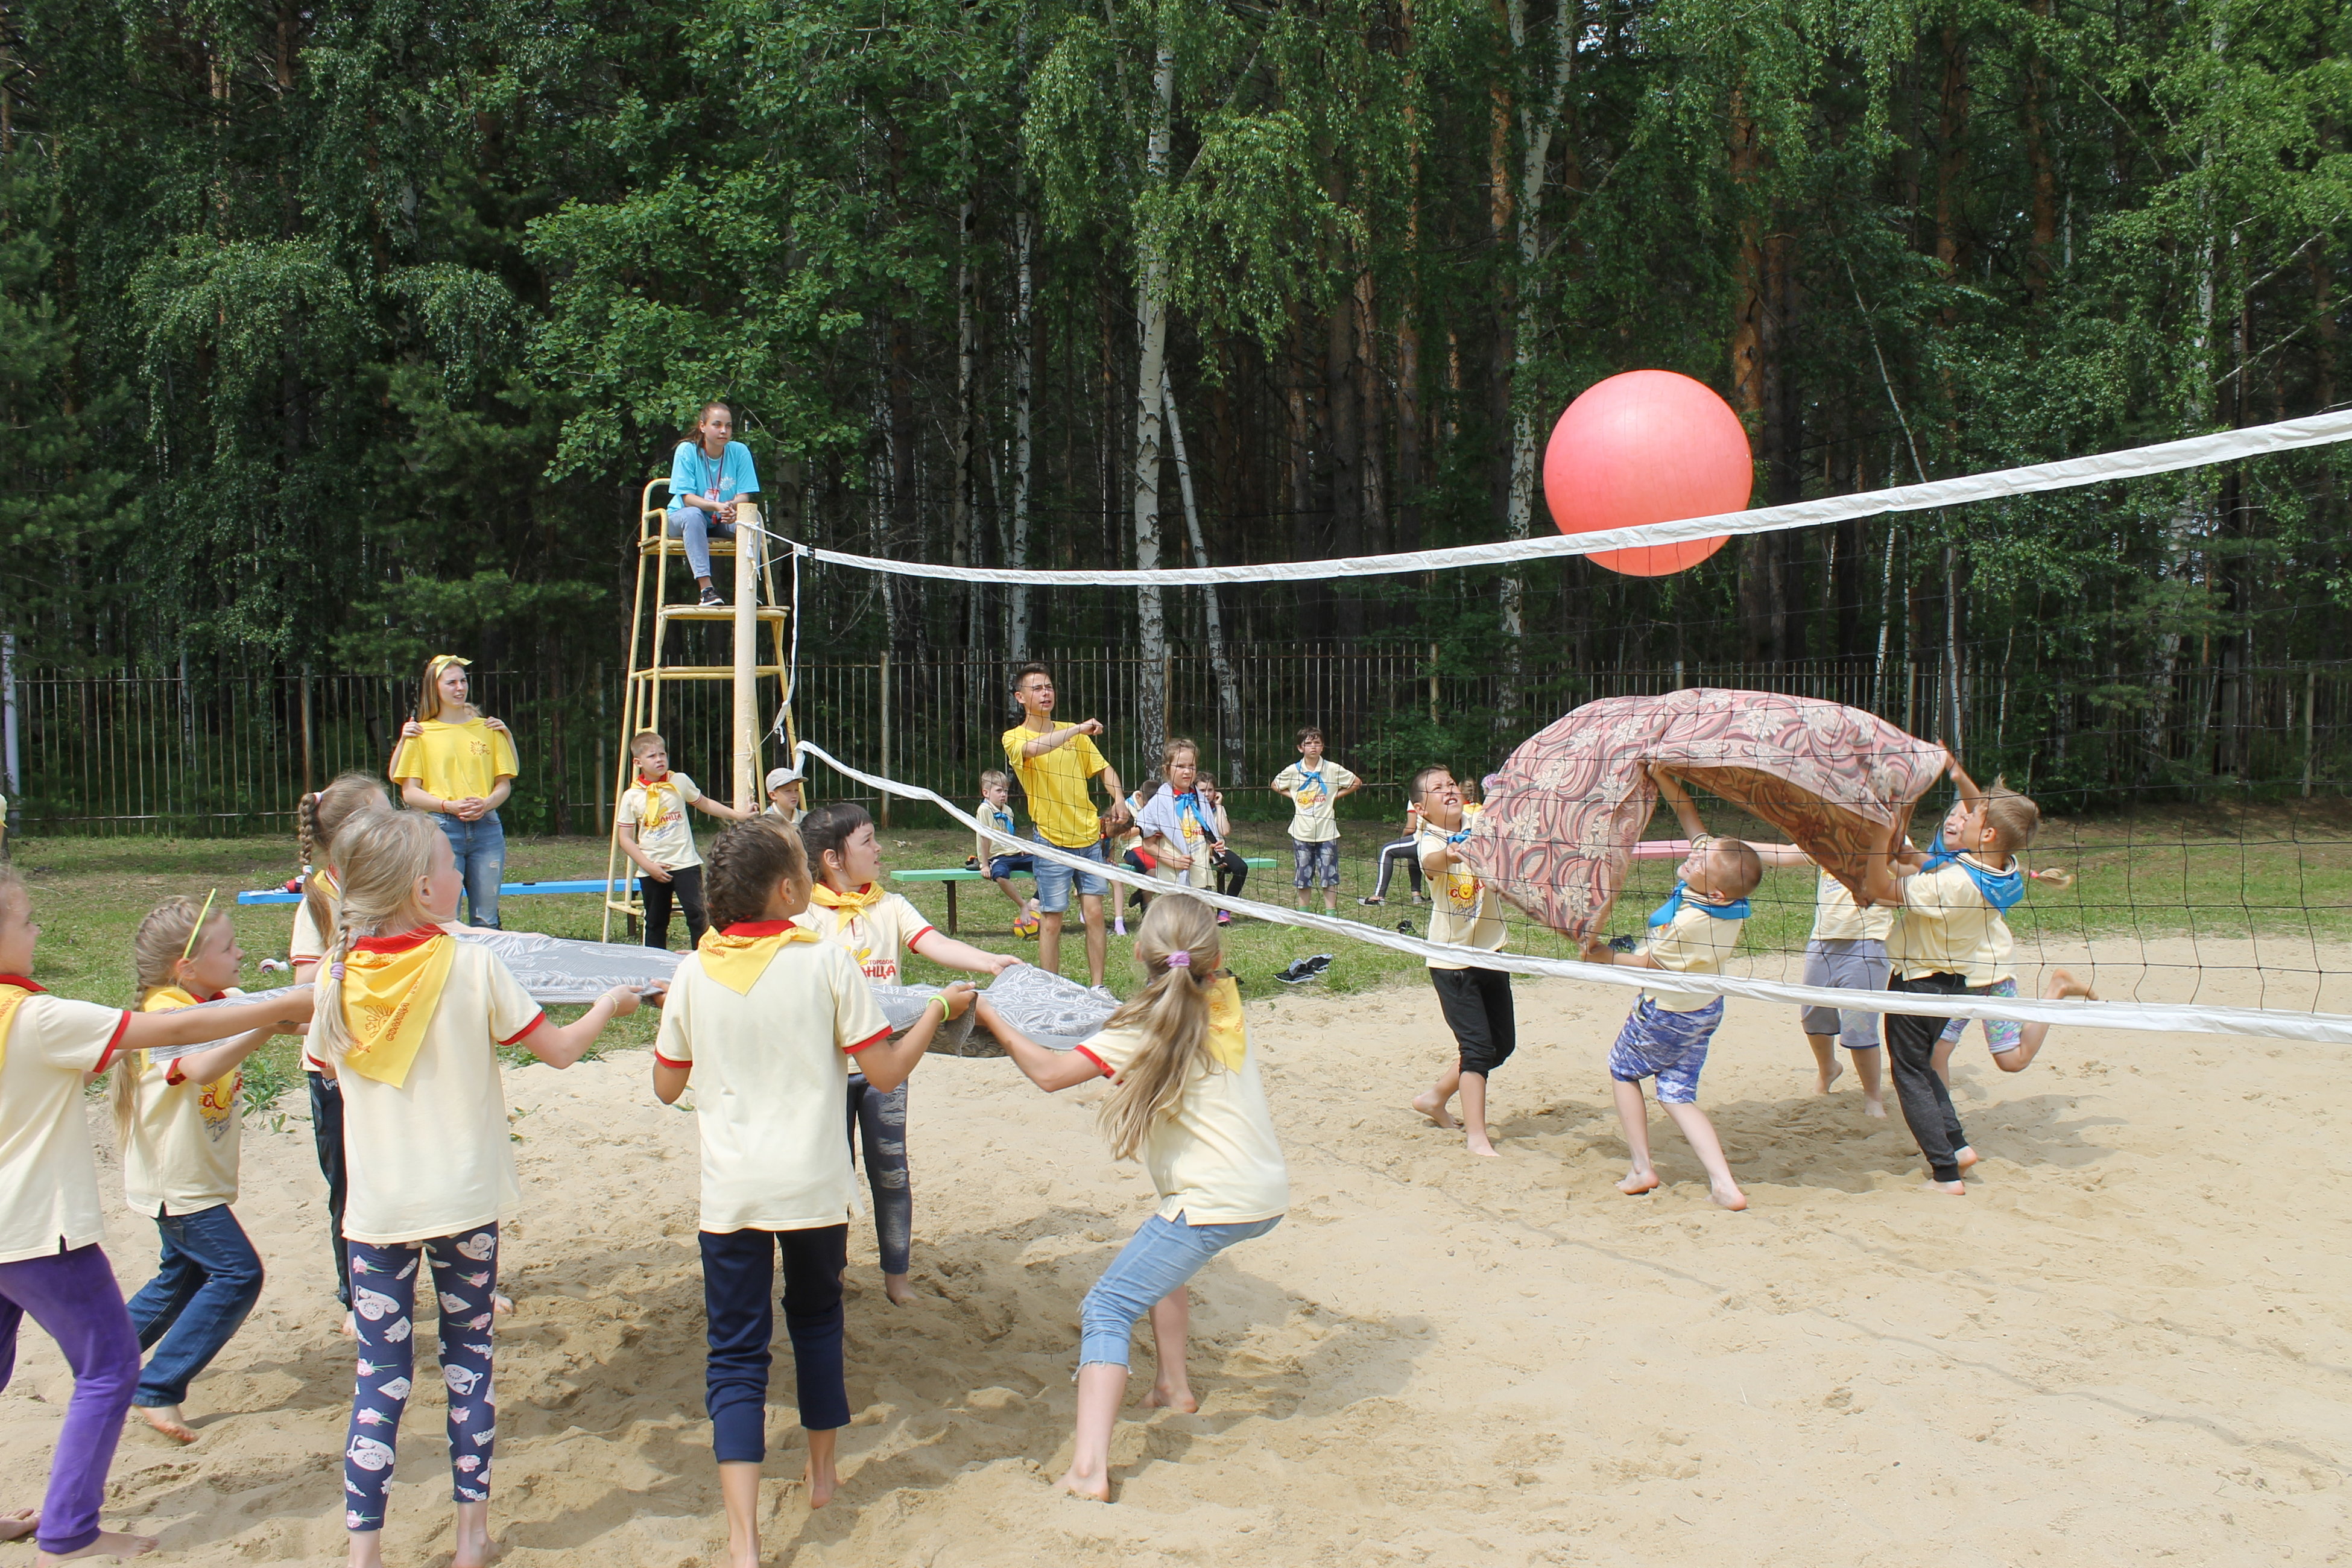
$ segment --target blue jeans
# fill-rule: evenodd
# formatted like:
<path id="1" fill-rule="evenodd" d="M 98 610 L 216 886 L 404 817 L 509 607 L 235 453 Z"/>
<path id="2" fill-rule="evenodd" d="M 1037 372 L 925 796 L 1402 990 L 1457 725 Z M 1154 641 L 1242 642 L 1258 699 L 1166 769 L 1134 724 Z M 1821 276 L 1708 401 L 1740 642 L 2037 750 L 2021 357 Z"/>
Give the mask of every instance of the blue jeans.
<path id="1" fill-rule="evenodd" d="M 208 1365 L 245 1321 L 261 1293 L 264 1277 L 261 1261 L 228 1205 L 223 1205 L 191 1214 L 156 1217 L 163 1242 L 159 1271 L 126 1305 L 141 1350 L 155 1349 L 139 1382 L 131 1404 L 141 1407 L 173 1406 L 184 1403 L 190 1381 Z"/>
<path id="2" fill-rule="evenodd" d="M 709 541 L 712 536 L 731 541 L 735 536 L 735 524 L 716 522 L 712 514 L 696 507 L 677 507 L 667 513 L 667 532 L 670 538 L 683 538 L 691 574 L 698 579 L 707 579 L 712 576 Z"/>
<path id="3" fill-rule="evenodd" d="M 1079 896 L 1101 897 L 1110 886 L 1108 879 L 1093 872 L 1075 870 L 1044 856 L 1034 857 L 1034 874 L 1040 911 L 1060 913 L 1068 910 L 1074 885 Z M 1052 845 L 1065 853 L 1100 863 L 1106 860 L 1100 842 L 1082 847 Z M 1034 830 L 1032 835 L 1039 843 L 1051 843 Z"/>
<path id="4" fill-rule="evenodd" d="M 1132 1327 L 1157 1301 L 1182 1286 L 1219 1252 L 1234 1244 L 1265 1235 L 1280 1224 L 1280 1215 L 1254 1222 L 1194 1226 L 1156 1215 L 1146 1221 L 1086 1296 L 1081 1307 L 1082 1338 L 1079 1363 L 1129 1366 Z"/>
<path id="5" fill-rule="evenodd" d="M 467 889 L 467 923 L 478 927 L 499 929 L 499 901 L 505 856 L 505 839 L 498 813 L 494 810 L 471 822 L 444 813 L 433 818 L 449 840 Z"/>

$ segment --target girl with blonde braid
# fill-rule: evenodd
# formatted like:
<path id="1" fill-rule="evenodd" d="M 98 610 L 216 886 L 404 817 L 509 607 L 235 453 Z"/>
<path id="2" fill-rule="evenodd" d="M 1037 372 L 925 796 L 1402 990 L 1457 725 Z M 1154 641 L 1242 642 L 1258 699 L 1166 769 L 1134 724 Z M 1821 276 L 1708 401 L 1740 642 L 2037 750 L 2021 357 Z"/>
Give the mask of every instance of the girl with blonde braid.
<path id="1" fill-rule="evenodd" d="M 131 1403 L 153 1428 L 184 1444 L 196 1438 L 179 1410 L 188 1388 L 239 1328 L 262 1292 L 263 1265 L 230 1206 L 237 1198 L 239 1172 L 241 1062 L 269 1037 L 269 1030 L 257 1030 L 170 1060 L 125 1059 L 111 1075 L 111 1094 L 127 1205 L 156 1224 L 162 1241 L 158 1272 L 127 1304 L 142 1351 L 153 1350 Z M 228 912 L 181 896 L 163 903 L 143 920 L 133 939 L 141 1013 L 177 1010 L 233 995 L 244 956 Z"/>
<path id="2" fill-rule="evenodd" d="M 1185 1371 L 1190 1279 L 1223 1248 L 1272 1231 L 1288 1205 L 1287 1177 L 1234 979 L 1222 969 L 1222 942 L 1212 908 L 1188 894 L 1156 899 L 1137 930 L 1136 954 L 1149 979 L 1143 990 L 1112 1015 L 1097 1036 L 1066 1054 L 1040 1046 L 1019 1032 L 982 995 L 980 1016 L 1030 1079 L 1049 1093 L 1107 1076 L 1115 1080 L 1097 1117 L 1115 1158 L 1141 1160 L 1160 1195 L 1160 1205 L 1089 1291 L 1083 1303 L 1074 1458 L 1060 1484 L 1077 1495 L 1108 1501 L 1108 1449 L 1128 1379 L 1130 1335 L 1136 1320 L 1150 1313 L 1159 1373 L 1145 1404 L 1191 1412 L 1199 1408 Z"/>
<path id="3" fill-rule="evenodd" d="M 357 1376 L 342 1475 L 353 1568 L 376 1568 L 400 1423 L 414 1383 L 414 1293 L 427 1267 L 439 1301 L 440 1371 L 448 1389 L 448 1433 L 457 1516 L 456 1568 L 479 1568 L 488 1561 L 488 1494 L 494 1440 L 493 1323 L 500 1222 L 520 1202 L 498 1049 L 520 1043 L 550 1067 L 577 1062 L 610 1019 L 635 1012 L 637 994 L 615 986 L 570 1026 L 552 1026 L 506 966 L 487 949 L 448 933 L 463 886 L 451 843 L 420 813 L 368 813 L 343 827 L 335 843 L 341 889 L 338 926 L 319 981 L 308 1050 L 342 1086 L 350 1192 L 343 1225 L 350 1253 L 358 1347 Z"/>

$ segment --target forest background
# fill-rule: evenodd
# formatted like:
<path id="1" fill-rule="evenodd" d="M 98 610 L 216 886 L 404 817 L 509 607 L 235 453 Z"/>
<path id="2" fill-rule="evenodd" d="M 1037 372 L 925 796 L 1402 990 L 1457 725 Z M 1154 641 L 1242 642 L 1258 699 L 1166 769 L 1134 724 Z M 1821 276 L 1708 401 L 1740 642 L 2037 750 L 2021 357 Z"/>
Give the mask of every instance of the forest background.
<path id="1" fill-rule="evenodd" d="M 2335 407 L 2352 221 L 2352 9 L 2331 0 L 1097 0 L 975 5 L 869 0 L 389 0 L 336 5 L 0 0 L 0 620 L 26 668 L 205 675 L 399 669 L 445 647 L 584 687 L 625 641 L 639 495 L 706 397 L 732 400 L 778 528 L 816 544 L 893 557 L 1062 567 L 1300 559 L 1521 536 L 1549 528 L 1537 478 L 1550 420 L 1586 384 L 1628 367 L 1678 369 L 1720 390 L 1750 427 L 1759 505 L 2126 446 Z M 925 587 L 828 570 L 805 585 L 803 654 L 900 658 L 1259 643 L 1428 649 L 1432 670 L 1496 672 L 1497 710 L 1538 710 L 1574 671 L 1696 662 L 1937 660 L 1958 711 L 1963 679 L 2064 692 L 2022 730 L 2101 722 L 2138 742 L 2111 777 L 2245 772 L 2229 735 L 2294 721 L 2252 674 L 2344 654 L 2346 456 L 2342 449 L 2139 483 L 1741 540 L 1679 577 L 1628 579 L 1575 559 L 1528 568 L 1202 595 Z M 1192 504 L 1179 500 L 1178 416 Z"/>

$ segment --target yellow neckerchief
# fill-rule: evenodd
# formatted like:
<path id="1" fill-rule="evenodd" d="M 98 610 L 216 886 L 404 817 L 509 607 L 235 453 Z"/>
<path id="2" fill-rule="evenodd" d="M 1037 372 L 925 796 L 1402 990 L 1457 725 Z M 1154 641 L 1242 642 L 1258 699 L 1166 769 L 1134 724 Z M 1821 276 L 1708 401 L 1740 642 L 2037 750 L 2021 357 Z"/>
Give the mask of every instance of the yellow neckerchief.
<path id="1" fill-rule="evenodd" d="M 44 992 L 44 988 L 26 978 L 11 975 L 0 977 L 0 1067 L 5 1067 L 7 1037 L 18 1007 L 28 995 Z"/>
<path id="2" fill-rule="evenodd" d="M 457 940 L 436 928 L 424 928 L 394 938 L 363 939 L 343 957 L 341 998 L 344 1019 L 356 1040 L 344 1053 L 342 1065 L 372 1079 L 401 1089 L 415 1061 L 454 963 Z"/>
<path id="3" fill-rule="evenodd" d="M 888 894 L 876 883 L 868 883 L 850 892 L 838 892 L 818 880 L 811 889 L 811 902 L 824 908 L 848 910 L 845 919 L 855 919 L 865 911 L 879 904 Z"/>
<path id="4" fill-rule="evenodd" d="M 1242 1003 L 1236 980 L 1229 974 L 1220 974 L 1208 988 L 1209 1017 L 1205 1043 L 1211 1055 L 1225 1070 L 1239 1071 L 1244 1063 L 1247 1047 Z"/>
<path id="5" fill-rule="evenodd" d="M 646 804 L 639 825 L 642 830 L 649 832 L 658 829 L 673 814 L 683 816 L 684 804 L 672 780 L 673 773 L 667 772 L 658 779 L 649 779 L 641 773 L 636 775 L 638 786 L 646 793 Z M 666 793 L 674 804 L 674 810 L 665 808 L 662 798 Z"/>
<path id="6" fill-rule="evenodd" d="M 821 943 L 823 939 L 814 932 L 786 921 L 739 922 L 721 931 L 709 928 L 696 947 L 704 973 L 740 994 L 747 994 L 782 948 L 793 942 Z"/>
<path id="7" fill-rule="evenodd" d="M 162 1012 L 199 1005 L 202 1000 L 219 1000 L 230 994 L 226 991 L 209 999 L 199 999 L 185 988 L 176 985 L 163 985 L 152 990 L 140 1006 L 141 1012 Z M 174 1086 L 186 1080 L 184 1075 L 180 1073 L 177 1059 L 166 1065 L 166 1083 Z M 233 1068 L 215 1082 L 231 1083 L 231 1094 L 242 1084 L 241 1068 Z"/>

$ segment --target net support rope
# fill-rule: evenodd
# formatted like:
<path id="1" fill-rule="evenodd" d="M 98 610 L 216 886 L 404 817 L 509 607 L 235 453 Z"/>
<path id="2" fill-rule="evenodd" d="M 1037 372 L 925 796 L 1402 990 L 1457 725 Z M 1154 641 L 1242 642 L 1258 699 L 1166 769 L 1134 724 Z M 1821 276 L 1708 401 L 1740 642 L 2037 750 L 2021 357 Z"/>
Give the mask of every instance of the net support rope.
<path id="1" fill-rule="evenodd" d="M 802 544 L 771 534 L 788 549 L 823 563 L 883 574 L 974 584 L 1049 586 L 1191 585 L 1324 580 L 1496 565 L 1809 527 L 1897 512 L 1928 510 L 2172 472 L 2238 458 L 2305 449 L 2352 439 L 2352 408 L 2145 447 L 1973 475 L 1776 506 L 1622 529 L 1381 555 L 1224 566 L 1084 571 L 949 565 L 845 553 Z"/>
<path id="2" fill-rule="evenodd" d="M 1737 976 L 1678 973 L 1672 976 L 1674 989 L 1787 1005 L 1974 1020 L 2004 1020 L 2138 1031 L 2249 1037 L 2310 1043 L 2352 1044 L 2352 1016 L 2189 1004 L 2157 1004 L 2009 997 L 1937 996 L 1925 1000 L 1917 994 L 1838 989 Z M 1037 838 L 1023 839 L 988 826 L 929 788 L 878 776 L 850 766 L 804 738 L 799 741 L 795 761 L 814 756 L 845 777 L 895 796 L 931 804 L 971 830 L 1019 853 L 1033 854 L 1124 886 L 1156 894 L 1181 891 L 1232 913 L 1388 948 L 1417 957 L 1506 973 L 1575 980 L 1638 991 L 1659 982 L 1658 972 L 1443 944 L 1353 921 L 1173 884 L 1085 858 Z"/>

